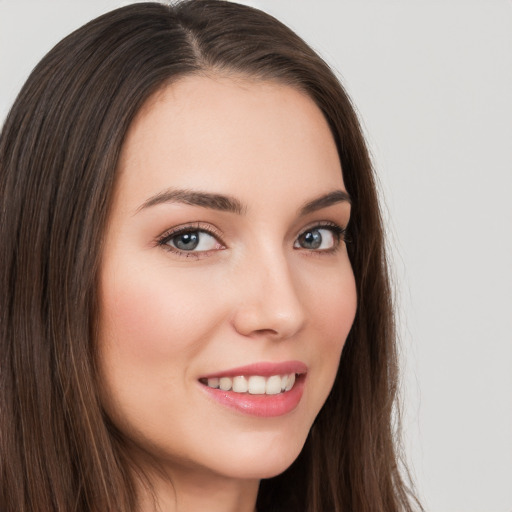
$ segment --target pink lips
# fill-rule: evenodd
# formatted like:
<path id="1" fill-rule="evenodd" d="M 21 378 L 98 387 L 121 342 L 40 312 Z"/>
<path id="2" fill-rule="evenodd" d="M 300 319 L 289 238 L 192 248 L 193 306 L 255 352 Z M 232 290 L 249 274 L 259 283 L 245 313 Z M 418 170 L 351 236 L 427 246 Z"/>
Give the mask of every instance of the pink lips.
<path id="1" fill-rule="evenodd" d="M 266 377 L 273 375 L 282 375 L 291 373 L 304 374 L 307 372 L 307 366 L 303 363 L 299 361 L 285 361 L 287 362 L 273 363 L 261 362 L 222 371 L 202 376 L 203 379 L 225 377 L 232 377 L 244 375 L 260 375 Z"/>
<path id="2" fill-rule="evenodd" d="M 297 407 L 302 397 L 306 379 L 307 367 L 304 363 L 297 361 L 288 361 L 280 363 L 270 363 L 262 362 L 221 371 L 203 376 L 199 381 L 203 382 L 208 379 L 214 378 L 259 375 L 265 377 L 295 373 L 297 377 L 294 385 L 291 390 L 275 395 L 252 395 L 248 393 L 238 393 L 231 391 L 224 391 L 220 389 L 215 389 L 203 384 L 202 388 L 209 396 L 220 404 L 244 414 L 260 417 L 275 417 L 287 414 Z"/>

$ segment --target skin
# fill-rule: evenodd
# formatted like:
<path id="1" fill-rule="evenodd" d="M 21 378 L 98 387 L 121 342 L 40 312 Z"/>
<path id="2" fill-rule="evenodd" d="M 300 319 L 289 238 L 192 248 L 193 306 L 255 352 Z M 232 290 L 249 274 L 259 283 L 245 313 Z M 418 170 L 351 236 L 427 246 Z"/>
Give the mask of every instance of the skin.
<path id="1" fill-rule="evenodd" d="M 289 86 L 230 76 L 189 76 L 161 90 L 144 106 L 130 128 L 122 153 L 117 186 L 105 240 L 100 277 L 100 333 L 98 347 L 104 407 L 118 428 L 134 443 L 133 456 L 148 473 L 162 511 L 253 511 L 260 479 L 277 475 L 289 466 L 301 450 L 311 426 L 334 382 L 339 358 L 356 311 L 355 281 L 345 245 L 327 228 L 320 231 L 323 242 L 318 250 L 298 244 L 299 235 L 327 221 L 345 228 L 350 218 L 350 202 L 340 201 L 304 214 L 299 211 L 305 204 L 333 191 L 345 190 L 340 163 L 332 135 L 321 112 L 309 97 Z M 269 419 L 245 414 L 212 400 L 199 380 L 203 375 L 258 362 L 292 361 L 302 361 L 308 367 L 303 396 L 295 410 Z M 171 188 L 227 195 L 240 202 L 241 212 L 220 211 L 215 208 L 153 199 Z M 161 240 L 172 228 L 192 224 L 191 230 L 212 229 L 214 236 L 200 234 L 203 251 L 177 251 L 176 238 Z M 141 511 L 153 510 L 153 501 L 141 490 Z"/>

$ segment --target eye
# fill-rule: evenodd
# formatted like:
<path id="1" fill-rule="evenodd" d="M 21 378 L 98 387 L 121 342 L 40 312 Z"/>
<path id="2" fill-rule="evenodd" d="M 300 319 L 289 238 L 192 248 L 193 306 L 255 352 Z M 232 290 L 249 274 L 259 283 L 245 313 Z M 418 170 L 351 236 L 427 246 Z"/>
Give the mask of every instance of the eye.
<path id="1" fill-rule="evenodd" d="M 300 234 L 294 244 L 294 248 L 299 248 L 316 251 L 331 251 L 336 249 L 339 245 L 345 230 L 337 225 L 331 226 L 319 226 L 312 228 L 310 228 Z"/>
<path id="2" fill-rule="evenodd" d="M 167 246 L 169 250 L 179 253 L 196 253 L 207 252 L 213 250 L 223 249 L 224 247 L 219 241 L 216 236 L 204 229 L 185 227 L 167 233 L 158 241 L 159 245 Z"/>

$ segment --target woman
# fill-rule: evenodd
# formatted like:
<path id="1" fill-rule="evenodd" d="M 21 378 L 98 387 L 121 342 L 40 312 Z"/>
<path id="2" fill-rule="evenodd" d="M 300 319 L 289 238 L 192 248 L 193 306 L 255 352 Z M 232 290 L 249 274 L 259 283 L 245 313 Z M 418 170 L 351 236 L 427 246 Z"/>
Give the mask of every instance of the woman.
<path id="1" fill-rule="evenodd" d="M 397 377 L 391 304 L 379 211 L 369 157 L 351 102 L 325 63 L 290 30 L 259 10 L 214 0 L 197 0 L 170 7 L 153 3 L 133 5 L 106 14 L 68 36 L 40 62 L 22 90 L 4 126 L 0 142 L 2 236 L 1 506 L 7 511 L 133 511 L 138 510 L 341 511 L 412 510 L 412 501 L 402 480 L 391 422 Z"/>

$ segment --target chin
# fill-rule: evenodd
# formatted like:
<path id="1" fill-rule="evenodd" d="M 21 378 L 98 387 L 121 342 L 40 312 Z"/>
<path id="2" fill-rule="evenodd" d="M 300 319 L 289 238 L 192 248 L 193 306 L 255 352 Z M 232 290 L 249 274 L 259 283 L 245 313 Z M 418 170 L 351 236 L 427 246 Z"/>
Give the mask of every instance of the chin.
<path id="1" fill-rule="evenodd" d="M 272 440 L 262 439 L 260 434 L 252 439 L 247 438 L 241 443 L 230 443 L 230 448 L 223 460 L 223 468 L 218 471 L 226 476 L 244 479 L 265 479 L 274 477 L 284 472 L 298 457 L 305 443 L 309 429 L 298 436 L 298 433 L 275 436 Z"/>

